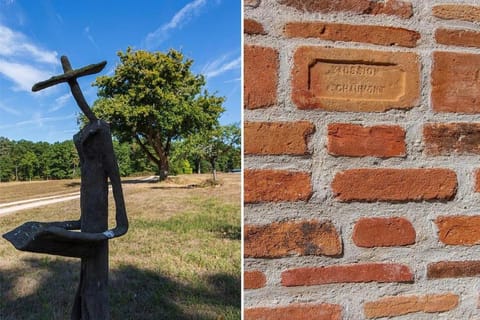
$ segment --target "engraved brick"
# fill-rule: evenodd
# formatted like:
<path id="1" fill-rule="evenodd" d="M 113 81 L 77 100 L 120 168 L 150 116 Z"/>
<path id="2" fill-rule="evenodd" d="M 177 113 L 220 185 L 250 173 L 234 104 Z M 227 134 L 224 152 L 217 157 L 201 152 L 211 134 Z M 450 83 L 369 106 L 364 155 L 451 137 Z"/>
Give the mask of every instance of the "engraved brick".
<path id="1" fill-rule="evenodd" d="M 336 174 L 332 183 L 332 188 L 335 195 L 340 201 L 360 201 L 364 202 L 385 201 L 397 202 L 435 200 L 452 200 L 456 193 L 457 183 L 456 175 L 454 171 L 447 169 L 436 168 L 432 169 L 388 169 L 351 169 Z"/>
<path id="2" fill-rule="evenodd" d="M 437 42 L 441 44 L 458 46 L 475 47 L 480 47 L 480 32 L 477 31 L 467 30 L 439 29 L 437 29 L 435 33 L 435 38 Z"/>
<path id="3" fill-rule="evenodd" d="M 473 216 L 457 215 L 455 216 L 440 216 L 435 220 L 438 230 L 439 241 L 449 245 L 471 245 L 480 244 L 480 215 Z"/>
<path id="4" fill-rule="evenodd" d="M 266 277 L 264 273 L 260 271 L 256 270 L 251 270 L 253 271 L 245 271 L 244 274 L 244 289 L 258 289 L 264 287 L 266 284 Z"/>
<path id="5" fill-rule="evenodd" d="M 424 125 L 423 133 L 425 148 L 425 153 L 432 156 L 458 154 L 456 155 L 480 154 L 480 123 L 432 123 Z"/>
<path id="6" fill-rule="evenodd" d="M 407 314 L 420 312 L 429 313 L 443 312 L 451 310 L 458 306 L 459 296 L 452 293 L 448 293 L 446 294 L 438 294 L 402 296 L 392 296 L 383 298 L 378 300 L 365 303 L 364 308 L 364 313 L 367 318 L 393 317 Z"/>
<path id="7" fill-rule="evenodd" d="M 340 265 L 321 267 L 310 267 L 293 269 L 282 272 L 281 277 L 281 282 L 283 286 L 303 286 L 337 283 L 379 282 L 409 282 L 413 281 L 413 275 L 409 267 L 401 264 L 387 263 L 366 263 L 364 264 Z"/>
<path id="8" fill-rule="evenodd" d="M 244 253 L 245 257 L 261 258 L 278 258 L 293 255 L 318 255 L 335 256 L 342 253 L 342 245 L 340 237 L 334 225 L 329 221 L 291 221 L 289 222 L 282 222 L 265 225 L 245 225 L 244 230 Z"/>
<path id="9" fill-rule="evenodd" d="M 285 37 L 290 37 L 317 38 L 325 40 L 369 43 L 390 46 L 394 45 L 408 47 L 415 47 L 421 35 L 418 32 L 402 28 L 368 25 L 356 25 L 335 23 L 315 22 L 290 22 L 285 25 L 284 30 Z"/>
<path id="10" fill-rule="evenodd" d="M 470 261 L 443 261 L 427 264 L 427 279 L 449 278 L 472 277 L 478 277 L 480 274 L 480 261 L 476 260 Z"/>
<path id="11" fill-rule="evenodd" d="M 255 20 L 251 19 L 244 19 L 244 33 L 249 34 L 258 34 L 262 35 L 266 34 L 262 24 Z"/>
<path id="12" fill-rule="evenodd" d="M 432 106 L 434 111 L 439 112 L 455 112 L 471 114 L 480 112 L 480 55 L 476 54 L 472 54 L 448 52 L 433 52 L 432 89 Z"/>
<path id="13" fill-rule="evenodd" d="M 391 126 L 383 125 L 367 127 L 345 123 L 328 124 L 328 153 L 337 156 L 345 156 L 358 157 L 371 156 L 383 158 L 399 156 L 405 156 L 406 152 L 405 137 L 405 130 L 399 126 Z"/>
<path id="14" fill-rule="evenodd" d="M 326 13 L 346 11 L 360 14 L 379 15 L 377 14 L 394 15 L 404 19 L 409 18 L 413 15 L 412 6 L 410 2 L 397 0 L 376 1 L 374 0 L 344 0 L 340 1 L 336 0 L 279 0 L 280 3 L 297 9 L 298 10 L 310 12 L 319 12 Z"/>
<path id="15" fill-rule="evenodd" d="M 246 109 L 254 109 L 268 107 L 274 105 L 276 102 L 277 97 L 278 69 L 278 55 L 277 51 L 271 48 L 246 45 L 244 51 L 244 101 Z"/>
<path id="16" fill-rule="evenodd" d="M 342 310 L 340 305 L 332 304 L 293 304 L 286 306 L 270 307 L 248 308 L 244 311 L 245 320 L 309 320 L 313 319 L 318 320 L 341 320 L 342 318 L 341 314 Z"/>
<path id="17" fill-rule="evenodd" d="M 247 203 L 293 201 L 306 201 L 311 197 L 312 189 L 310 176 L 308 173 L 279 170 L 244 170 L 244 202 Z"/>
<path id="18" fill-rule="evenodd" d="M 315 130 L 314 125 L 307 121 L 302 121 L 298 122 L 246 122 L 244 125 L 244 154 L 275 155 L 287 154 L 290 155 L 302 155 L 309 154 L 308 145 L 308 140 Z"/>
<path id="19" fill-rule="evenodd" d="M 478 6 L 467 5 L 457 4 L 443 4 L 441 5 L 437 5 L 432 8 L 432 13 L 435 17 L 448 20 L 460 20 L 474 22 L 480 22 L 480 7 Z"/>
<path id="20" fill-rule="evenodd" d="M 369 248 L 374 247 L 378 247 L 401 246 L 413 244 L 415 243 L 416 234 L 411 222 L 404 218 L 396 217 L 390 218 L 362 218 L 356 222 L 353 231 L 352 239 L 355 244 L 360 247 L 365 247 Z"/>
<path id="21" fill-rule="evenodd" d="M 320 109 L 332 111 L 372 111 L 379 112 L 395 108 L 404 109 L 413 107 L 419 100 L 420 84 L 418 56 L 413 53 L 331 48 L 315 47 L 299 47 L 296 51 L 294 57 L 294 66 L 292 72 L 292 99 L 299 109 Z"/>

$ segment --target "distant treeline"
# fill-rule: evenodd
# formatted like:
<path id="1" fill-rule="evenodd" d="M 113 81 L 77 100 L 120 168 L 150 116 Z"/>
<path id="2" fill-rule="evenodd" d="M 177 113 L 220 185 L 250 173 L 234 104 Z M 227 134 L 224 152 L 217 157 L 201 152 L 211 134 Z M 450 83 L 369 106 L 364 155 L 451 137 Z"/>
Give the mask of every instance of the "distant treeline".
<path id="1" fill-rule="evenodd" d="M 79 158 L 72 140 L 52 143 L 42 142 L 33 142 L 25 140 L 14 141 L 0 136 L 0 182 L 59 179 L 80 177 Z M 155 173 L 157 169 L 145 156 L 139 146 L 133 143 L 119 143 L 114 139 L 114 148 L 121 175 L 126 176 L 138 173 Z M 170 174 L 176 174 L 198 172 L 204 173 L 212 170 L 208 160 L 194 161 L 179 155 L 171 158 L 170 163 Z M 236 153 L 231 153 L 218 160 L 217 169 L 221 171 L 229 171 L 240 166 L 240 149 Z"/>

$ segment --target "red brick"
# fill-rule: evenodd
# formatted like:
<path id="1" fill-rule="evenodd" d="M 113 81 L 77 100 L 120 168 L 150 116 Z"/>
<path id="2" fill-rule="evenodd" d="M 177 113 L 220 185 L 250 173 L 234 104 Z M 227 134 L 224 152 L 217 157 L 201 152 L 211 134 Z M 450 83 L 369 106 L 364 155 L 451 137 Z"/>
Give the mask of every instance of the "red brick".
<path id="1" fill-rule="evenodd" d="M 471 245 L 480 244 L 480 215 L 474 216 L 456 215 L 458 216 L 441 216 L 437 218 L 435 222 L 438 228 L 438 232 L 439 240 L 444 243 L 450 245 Z"/>
<path id="2" fill-rule="evenodd" d="M 475 192 L 480 192 L 480 170 L 477 169 L 475 172 Z"/>
<path id="3" fill-rule="evenodd" d="M 280 3 L 297 9 L 303 11 L 311 12 L 332 13 L 344 11 L 353 12 L 359 14 L 363 14 L 376 15 L 381 14 L 397 16 L 404 19 L 409 18 L 413 15 L 412 6 L 410 2 L 395 0 L 378 1 L 372 0 L 344 0 L 340 1 L 336 0 L 281 0 Z"/>
<path id="4" fill-rule="evenodd" d="M 248 109 L 254 109 L 268 107 L 274 105 L 276 102 L 277 97 L 278 69 L 278 55 L 277 51 L 271 48 L 246 45 L 244 52 L 244 95 L 245 107 Z"/>
<path id="5" fill-rule="evenodd" d="M 245 6 L 254 7 L 258 7 L 261 1 L 259 0 L 244 0 L 244 4 Z"/>
<path id="6" fill-rule="evenodd" d="M 423 133 L 425 148 L 425 152 L 429 155 L 435 156 L 440 155 L 449 155 L 454 154 L 458 155 L 473 154 L 480 154 L 480 123 L 432 123 L 424 125 Z"/>
<path id="7" fill-rule="evenodd" d="M 355 224 L 352 237 L 355 244 L 360 247 L 377 247 L 400 246 L 409 245 L 415 243 L 416 234 L 411 222 L 404 218 L 395 217 L 393 218 L 362 218 Z"/>
<path id="8" fill-rule="evenodd" d="M 337 173 L 332 183 L 333 194 L 341 201 L 361 201 L 365 202 L 386 201 L 398 202 L 436 200 L 451 200 L 455 196 L 457 184 L 456 174 L 452 170 L 435 168 L 436 169 L 352 169 Z"/>
<path id="9" fill-rule="evenodd" d="M 433 52 L 432 86 L 432 106 L 434 111 L 439 112 L 454 112 L 471 114 L 480 112 L 480 73 L 478 67 L 480 64 L 480 54 L 474 54 L 447 52 Z"/>
<path id="10" fill-rule="evenodd" d="M 468 30 L 463 30 L 441 29 L 437 29 L 435 33 L 435 38 L 437 42 L 441 44 L 458 46 L 475 47 L 480 47 L 480 32 L 476 31 Z"/>
<path id="11" fill-rule="evenodd" d="M 330 304 L 291 304 L 293 305 L 265 308 L 267 307 L 259 308 L 249 308 L 244 310 L 244 319 L 247 320 L 309 320 L 313 319 L 318 320 L 342 320 L 341 316 L 342 310 L 340 305 Z"/>
<path id="12" fill-rule="evenodd" d="M 294 54 L 294 65 L 292 69 L 292 100 L 299 109 L 320 109 L 330 111 L 373 112 L 382 112 L 392 108 L 405 109 L 413 107 L 418 101 L 420 93 L 420 73 L 418 55 L 408 52 L 392 52 L 337 48 L 326 48 L 318 47 L 299 47 Z"/>
<path id="13" fill-rule="evenodd" d="M 309 139 L 316 129 L 312 123 L 304 121 L 298 122 L 246 122 L 244 125 L 244 154 L 277 155 L 285 154 L 292 155 L 302 155 L 309 154 L 308 145 Z"/>
<path id="14" fill-rule="evenodd" d="M 480 7 L 476 6 L 457 4 L 445 4 L 441 5 L 437 5 L 432 8 L 432 13 L 435 17 L 448 20 L 460 20 L 474 22 L 480 22 Z"/>
<path id="15" fill-rule="evenodd" d="M 264 287 L 266 284 L 266 277 L 264 273 L 260 271 L 256 270 L 252 271 L 245 271 L 244 274 L 244 289 L 256 289 Z"/>
<path id="16" fill-rule="evenodd" d="M 312 189 L 310 175 L 302 172 L 295 172 L 279 170 L 244 170 L 244 199 L 245 203 L 269 202 L 294 201 L 307 201 L 311 197 Z"/>
<path id="17" fill-rule="evenodd" d="M 393 296 L 387 297 L 374 301 L 365 303 L 364 308 L 365 317 L 369 318 L 392 317 L 413 313 L 421 312 L 430 313 L 443 312 L 451 310 L 458 306 L 459 296 L 452 293 L 448 293 L 446 294 L 433 294 L 418 296 L 419 295 L 403 296 Z"/>
<path id="18" fill-rule="evenodd" d="M 318 255 L 335 256 L 342 253 L 342 245 L 340 237 L 334 225 L 329 221 L 315 221 L 295 221 L 274 223 L 260 226 L 254 225 L 245 225 L 244 230 L 244 253 L 245 257 L 262 258 L 277 258 L 292 255 Z"/>
<path id="19" fill-rule="evenodd" d="M 244 19 L 244 33 L 249 34 L 257 34 L 262 35 L 266 34 L 266 33 L 262 24 L 255 20 L 251 19 Z"/>
<path id="20" fill-rule="evenodd" d="M 367 263 L 366 264 L 338 265 L 322 267 L 301 268 L 284 271 L 281 275 L 281 282 L 283 286 L 302 286 L 339 283 L 378 282 L 413 282 L 413 275 L 408 266 L 391 263 Z"/>
<path id="21" fill-rule="evenodd" d="M 399 156 L 405 156 L 406 152 L 405 137 L 405 130 L 399 126 L 390 126 L 384 125 L 365 127 L 358 125 L 343 123 L 335 123 L 328 126 L 328 150 L 329 154 L 337 156 L 347 156 L 358 157 L 371 156 L 383 158 Z"/>
<path id="22" fill-rule="evenodd" d="M 427 265 L 427 279 L 449 278 L 472 277 L 478 277 L 480 274 L 480 261 L 443 261 L 439 262 L 431 263 Z"/>
<path id="23" fill-rule="evenodd" d="M 415 47 L 421 35 L 418 32 L 402 28 L 370 25 L 356 25 L 335 23 L 317 22 L 290 22 L 285 25 L 284 30 L 285 37 L 293 38 L 297 37 L 304 38 L 317 38 L 325 40 L 368 43 L 380 45 L 391 46 L 396 45 L 406 47 Z"/>

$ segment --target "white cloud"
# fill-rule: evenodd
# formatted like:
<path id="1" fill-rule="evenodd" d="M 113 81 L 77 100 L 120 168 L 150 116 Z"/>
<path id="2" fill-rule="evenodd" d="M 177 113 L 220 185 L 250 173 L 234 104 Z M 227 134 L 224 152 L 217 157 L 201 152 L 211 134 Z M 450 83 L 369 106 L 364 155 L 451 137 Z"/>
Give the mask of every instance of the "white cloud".
<path id="1" fill-rule="evenodd" d="M 26 91 L 31 91 L 32 86 L 37 82 L 45 80 L 50 77 L 49 76 L 48 72 L 42 70 L 26 64 L 11 62 L 1 59 L 0 60 L 0 74 L 2 74 L 16 84 L 13 89 L 19 91 L 21 90 Z"/>
<path id="2" fill-rule="evenodd" d="M 206 64 L 202 69 L 201 73 L 205 75 L 206 78 L 212 78 L 220 75 L 226 72 L 232 70 L 241 68 L 241 57 L 234 58 L 230 58 L 231 54 L 226 54 Z"/>
<path id="3" fill-rule="evenodd" d="M 71 99 L 72 97 L 71 93 L 67 93 L 55 99 L 55 105 L 50 108 L 49 108 L 48 112 L 54 112 L 59 110 L 65 106 Z"/>
<path id="4" fill-rule="evenodd" d="M 9 114 L 17 116 L 21 115 L 21 113 L 16 109 L 9 107 L 8 107 L 4 105 L 0 102 L 0 110 L 1 110 Z"/>
<path id="5" fill-rule="evenodd" d="M 84 28 L 84 34 L 87 38 L 92 44 L 97 50 L 98 48 L 98 46 L 95 41 L 93 37 L 90 32 L 90 27 L 88 26 Z"/>
<path id="6" fill-rule="evenodd" d="M 0 25 L 0 56 L 8 57 L 34 59 L 37 62 L 50 64 L 54 64 L 58 63 L 57 53 L 54 51 L 50 51 L 40 48 L 32 43 L 21 33 L 14 31 L 6 26 Z"/>
<path id="7" fill-rule="evenodd" d="M 55 122 L 73 119 L 76 118 L 76 114 L 71 114 L 66 116 L 58 117 L 44 117 L 39 113 L 34 113 L 31 119 L 17 122 L 15 123 L 10 124 L 0 125 L 0 129 L 16 128 L 17 127 L 29 125 L 29 126 L 33 125 L 38 127 L 42 127 L 45 123 Z"/>
<path id="8" fill-rule="evenodd" d="M 20 91 L 30 91 L 33 84 L 39 81 L 45 80 L 50 77 L 50 72 L 46 72 L 59 64 L 59 60 L 56 52 L 44 49 L 31 42 L 25 35 L 0 24 L 0 75 L 2 75 L 13 83 L 14 83 L 13 90 Z"/>
<path id="9" fill-rule="evenodd" d="M 164 24 L 157 29 L 153 32 L 149 33 L 146 37 L 145 42 L 147 49 L 152 49 L 158 47 L 162 42 L 166 40 L 169 36 L 170 31 L 177 28 L 180 28 L 190 20 L 194 16 L 199 15 L 199 9 L 206 4 L 206 0 L 194 0 L 186 5 L 176 13 L 168 23 Z"/>

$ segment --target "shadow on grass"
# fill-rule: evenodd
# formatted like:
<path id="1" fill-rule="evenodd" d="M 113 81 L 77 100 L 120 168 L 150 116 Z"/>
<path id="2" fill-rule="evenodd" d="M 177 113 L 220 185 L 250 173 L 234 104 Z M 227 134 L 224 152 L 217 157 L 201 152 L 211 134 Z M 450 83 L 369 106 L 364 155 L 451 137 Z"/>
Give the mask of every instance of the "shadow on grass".
<path id="1" fill-rule="evenodd" d="M 110 307 L 112 320 L 121 319 L 197 319 L 201 320 L 214 319 L 240 319 L 240 278 L 227 274 L 216 274 L 207 276 L 196 283 L 183 283 L 154 272 L 140 269 L 131 265 L 126 265 L 110 271 Z M 5 320 L 22 319 L 26 320 L 35 319 L 69 319 L 72 304 L 79 278 L 79 260 L 65 260 L 43 256 L 39 258 L 25 260 L 27 267 L 15 270 L 0 270 L 0 319 Z M 25 281 L 25 270 L 35 271 L 27 277 L 31 282 Z"/>

